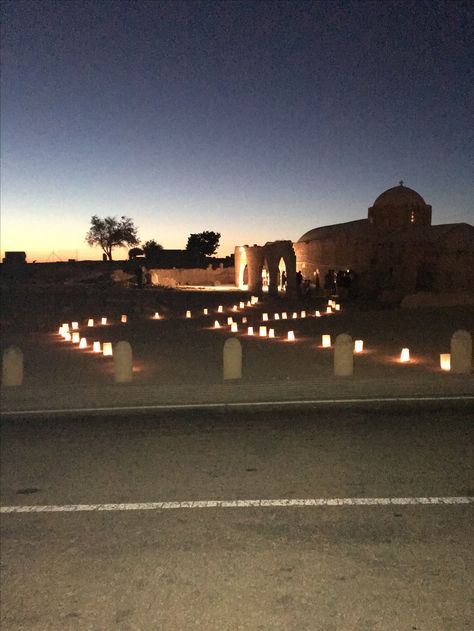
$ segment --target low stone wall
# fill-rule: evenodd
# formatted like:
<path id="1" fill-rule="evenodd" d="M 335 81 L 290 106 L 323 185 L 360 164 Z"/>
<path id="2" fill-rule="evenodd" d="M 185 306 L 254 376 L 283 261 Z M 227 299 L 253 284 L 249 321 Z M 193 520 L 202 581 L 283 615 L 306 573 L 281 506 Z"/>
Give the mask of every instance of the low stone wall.
<path id="1" fill-rule="evenodd" d="M 410 309 L 428 307 L 442 307 L 474 305 L 474 292 L 445 292 L 441 293 L 427 292 L 419 292 L 415 294 L 411 294 L 404 297 L 401 303 L 401 308 Z"/>
<path id="2" fill-rule="evenodd" d="M 150 269 L 149 272 L 151 284 L 169 287 L 174 287 L 182 285 L 201 285 L 205 286 L 228 285 L 233 285 L 235 274 L 234 267 L 220 268 L 214 269 L 210 267 L 206 269 L 195 268 L 187 269 L 182 268 L 170 269 Z"/>

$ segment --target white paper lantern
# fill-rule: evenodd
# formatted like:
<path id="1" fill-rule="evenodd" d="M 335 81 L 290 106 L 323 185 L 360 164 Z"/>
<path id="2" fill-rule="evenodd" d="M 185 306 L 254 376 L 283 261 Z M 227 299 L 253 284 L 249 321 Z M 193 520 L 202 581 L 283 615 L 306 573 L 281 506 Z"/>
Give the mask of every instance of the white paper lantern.
<path id="1" fill-rule="evenodd" d="M 267 327 L 265 326 L 260 326 L 259 329 L 259 336 L 262 337 L 266 337 L 267 335 Z"/>
<path id="2" fill-rule="evenodd" d="M 232 309 L 234 312 L 238 311 L 238 309 L 237 305 L 233 305 Z"/>
<path id="3" fill-rule="evenodd" d="M 319 310 L 316 310 L 315 313 L 315 317 L 321 317 L 321 314 Z"/>
<path id="4" fill-rule="evenodd" d="M 242 324 L 246 324 L 247 322 L 247 317 L 243 316 L 245 317 L 242 317 Z"/>
<path id="5" fill-rule="evenodd" d="M 223 307 L 224 306 L 220 305 L 218 307 L 218 313 L 223 313 Z"/>
<path id="6" fill-rule="evenodd" d="M 322 346 L 323 348 L 327 348 L 331 347 L 331 335 L 327 334 L 323 334 L 322 337 Z"/>
<path id="7" fill-rule="evenodd" d="M 128 318 L 127 315 L 123 314 L 121 316 L 121 323 L 127 323 Z"/>
<path id="8" fill-rule="evenodd" d="M 295 341 L 295 336 L 294 331 L 288 331 L 287 336 L 288 341 Z"/>
<path id="9" fill-rule="evenodd" d="M 297 319 L 298 317 L 298 316 L 297 312 L 293 312 L 292 317 L 293 319 Z"/>
<path id="10" fill-rule="evenodd" d="M 254 331 L 253 326 L 249 326 L 247 331 L 248 335 L 254 335 Z"/>
<path id="11" fill-rule="evenodd" d="M 90 319 L 89 317 L 87 325 L 89 327 L 93 327 L 94 325 L 94 321 L 91 317 Z"/>
<path id="12" fill-rule="evenodd" d="M 273 328 L 270 328 L 268 333 L 268 337 L 271 338 L 275 338 L 275 332 Z"/>
<path id="13" fill-rule="evenodd" d="M 340 311 L 341 309 L 341 305 L 339 304 L 335 304 L 335 309 L 336 311 Z"/>
<path id="14" fill-rule="evenodd" d="M 301 318 L 306 318 L 306 311 L 304 310 L 302 311 L 301 312 Z"/>
<path id="15" fill-rule="evenodd" d="M 107 323 L 107 317 L 102 317 L 101 322 L 102 325 L 106 325 Z"/>
<path id="16" fill-rule="evenodd" d="M 244 302 L 240 302 L 239 305 L 240 309 L 244 309 L 245 308 L 245 304 Z"/>
<path id="17" fill-rule="evenodd" d="M 445 371 L 450 371 L 451 369 L 451 355 L 450 353 L 446 353 L 444 354 L 440 354 L 440 368 Z"/>
<path id="18" fill-rule="evenodd" d="M 331 306 L 328 306 L 326 310 L 327 315 L 328 314 L 331 314 L 332 313 L 332 309 Z"/>
<path id="19" fill-rule="evenodd" d="M 71 323 L 71 329 L 73 330 L 77 330 L 78 328 L 78 322 L 75 321 Z"/>
<path id="20" fill-rule="evenodd" d="M 282 312 L 282 319 L 285 320 L 286 320 L 288 316 L 287 317 L 287 312 Z"/>
<path id="21" fill-rule="evenodd" d="M 160 319 L 160 315 L 159 312 L 155 312 L 153 316 L 153 319 L 157 319 L 156 320 Z"/>
<path id="22" fill-rule="evenodd" d="M 403 348 L 400 355 L 400 362 L 405 363 L 410 361 L 410 352 L 408 348 Z"/>
<path id="23" fill-rule="evenodd" d="M 83 336 L 80 340 L 79 347 L 81 349 L 87 348 L 87 339 L 84 337 Z"/>
<path id="24" fill-rule="evenodd" d="M 363 352 L 363 340 L 357 339 L 359 340 L 355 340 L 354 345 L 354 351 L 355 353 L 359 353 Z"/>
<path id="25" fill-rule="evenodd" d="M 111 356 L 113 355 L 112 344 L 111 342 L 104 342 L 103 344 L 102 353 L 103 351 L 103 356 Z"/>
<path id="26" fill-rule="evenodd" d="M 214 328 L 221 328 L 221 326 L 218 320 L 215 320 L 214 324 Z"/>
<path id="27" fill-rule="evenodd" d="M 93 352 L 96 353 L 100 353 L 101 351 L 101 345 L 100 341 L 94 341 L 93 344 Z"/>
<path id="28" fill-rule="evenodd" d="M 227 319 L 227 323 L 229 326 L 232 325 L 233 321 L 233 319 L 230 315 Z"/>
<path id="29" fill-rule="evenodd" d="M 75 344 L 79 344 L 80 342 L 80 335 L 79 331 L 73 331 L 72 336 L 72 343 Z"/>
<path id="30" fill-rule="evenodd" d="M 204 308 L 203 311 L 203 315 L 208 315 L 208 308 Z"/>
<path id="31" fill-rule="evenodd" d="M 188 310 L 186 312 L 186 318 L 190 318 L 192 317 L 191 312 L 192 311 Z"/>
<path id="32" fill-rule="evenodd" d="M 235 333 L 238 332 L 238 326 L 236 322 L 232 322 L 231 327 L 231 332 Z"/>
<path id="33" fill-rule="evenodd" d="M 263 313 L 262 316 L 262 321 L 268 321 L 268 313 Z"/>
<path id="34" fill-rule="evenodd" d="M 277 320 L 281 319 L 280 318 L 280 314 L 279 313 L 275 313 L 274 315 L 274 319 Z"/>
<path id="35" fill-rule="evenodd" d="M 64 335 L 64 340 L 70 342 L 72 338 L 71 333 L 68 331 L 66 331 Z"/>

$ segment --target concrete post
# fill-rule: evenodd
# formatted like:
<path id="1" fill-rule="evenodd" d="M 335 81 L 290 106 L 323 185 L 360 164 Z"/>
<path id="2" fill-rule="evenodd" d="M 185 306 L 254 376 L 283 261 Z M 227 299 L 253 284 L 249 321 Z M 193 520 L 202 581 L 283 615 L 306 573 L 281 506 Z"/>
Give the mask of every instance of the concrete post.
<path id="1" fill-rule="evenodd" d="M 235 379 L 240 379 L 242 376 L 242 349 L 240 341 L 236 338 L 230 338 L 225 341 L 223 349 L 223 376 L 224 380 Z"/>
<path id="2" fill-rule="evenodd" d="M 19 348 L 11 346 L 6 349 L 5 350 L 2 357 L 2 386 L 21 386 L 23 381 L 23 352 Z"/>
<path id="3" fill-rule="evenodd" d="M 468 331 L 462 330 L 458 330 L 452 335 L 451 342 L 451 372 L 459 374 L 469 374 L 472 369 L 472 336 Z"/>
<path id="4" fill-rule="evenodd" d="M 114 380 L 118 383 L 127 383 L 132 381 L 133 372 L 132 357 L 132 349 L 130 343 L 126 341 L 120 341 L 115 346 L 113 355 L 114 371 Z"/>
<path id="5" fill-rule="evenodd" d="M 347 334 L 341 334 L 336 337 L 334 348 L 334 375 L 339 377 L 352 376 L 354 368 L 353 355 L 353 341 L 351 336 Z"/>

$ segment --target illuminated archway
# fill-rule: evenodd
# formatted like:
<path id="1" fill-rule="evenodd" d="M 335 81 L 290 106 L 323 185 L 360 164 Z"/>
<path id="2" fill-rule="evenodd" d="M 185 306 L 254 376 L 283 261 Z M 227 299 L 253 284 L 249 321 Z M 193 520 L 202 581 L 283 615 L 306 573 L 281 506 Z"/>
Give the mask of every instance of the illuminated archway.
<path id="1" fill-rule="evenodd" d="M 248 290 L 248 267 L 247 254 L 245 248 L 241 247 L 240 250 L 239 275 L 238 287 L 243 290 Z"/>
<path id="2" fill-rule="evenodd" d="M 286 292 L 287 284 L 287 274 L 286 265 L 283 257 L 281 257 L 278 266 L 278 291 L 282 292 Z"/>

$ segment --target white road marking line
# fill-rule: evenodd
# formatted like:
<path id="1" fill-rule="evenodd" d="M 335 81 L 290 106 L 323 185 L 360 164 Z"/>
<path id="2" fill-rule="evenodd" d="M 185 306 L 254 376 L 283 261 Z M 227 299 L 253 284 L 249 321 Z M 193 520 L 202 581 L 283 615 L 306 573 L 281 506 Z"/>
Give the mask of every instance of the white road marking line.
<path id="1" fill-rule="evenodd" d="M 114 412 L 173 410 L 228 408 L 262 407 L 273 406 L 291 406 L 345 404 L 383 403 L 417 402 L 464 401 L 474 401 L 474 395 L 460 395 L 458 396 L 419 396 L 360 398 L 320 399 L 294 400 L 277 400 L 250 402 L 222 402 L 175 404 L 163 404 L 147 405 L 100 407 L 39 409 L 33 410 L 12 410 L 0 412 L 0 417 L 33 415 L 56 414 Z"/>
<path id="2" fill-rule="evenodd" d="M 19 513 L 49 513 L 72 512 L 108 512 L 205 508 L 233 508 L 296 507 L 323 507 L 346 506 L 397 506 L 420 505 L 454 505 L 474 503 L 474 497 L 468 496 L 446 497 L 400 497 L 372 498 L 320 498 L 298 499 L 272 499 L 236 500 L 177 501 L 150 502 L 136 503 L 81 504 L 57 505 L 5 506 L 0 507 L 0 514 Z"/>

